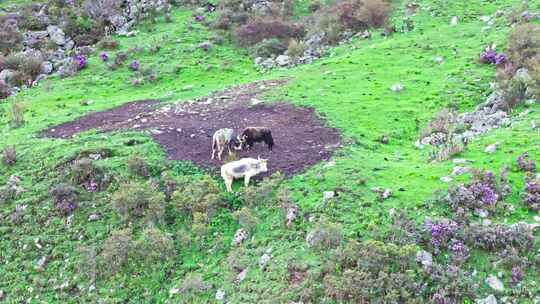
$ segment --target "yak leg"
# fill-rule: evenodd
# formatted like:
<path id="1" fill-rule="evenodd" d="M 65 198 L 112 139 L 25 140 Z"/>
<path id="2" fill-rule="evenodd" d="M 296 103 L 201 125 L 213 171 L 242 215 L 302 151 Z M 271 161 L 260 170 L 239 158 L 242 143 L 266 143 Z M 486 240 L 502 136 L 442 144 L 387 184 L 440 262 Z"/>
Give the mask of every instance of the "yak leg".
<path id="1" fill-rule="evenodd" d="M 222 159 L 222 154 L 224 150 L 224 146 L 220 146 L 218 154 L 219 161 L 220 160 Z"/>
<path id="2" fill-rule="evenodd" d="M 228 177 L 224 177 L 224 180 L 226 188 L 228 192 L 232 192 L 232 188 L 233 178 Z"/>
<path id="3" fill-rule="evenodd" d="M 244 178 L 244 181 L 245 187 L 248 187 L 250 181 L 251 175 L 247 174 L 246 174 Z"/>

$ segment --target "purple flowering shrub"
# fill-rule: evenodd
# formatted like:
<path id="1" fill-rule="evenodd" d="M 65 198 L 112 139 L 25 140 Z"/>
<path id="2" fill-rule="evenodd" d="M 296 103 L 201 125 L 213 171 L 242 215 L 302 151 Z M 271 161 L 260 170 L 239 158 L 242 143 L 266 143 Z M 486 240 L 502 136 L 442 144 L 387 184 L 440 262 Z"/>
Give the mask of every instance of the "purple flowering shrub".
<path id="1" fill-rule="evenodd" d="M 526 180 L 524 192 L 523 196 L 523 200 L 528 207 L 532 210 L 536 211 L 540 211 L 540 180 L 538 179 L 529 179 L 527 180 Z"/>
<path id="2" fill-rule="evenodd" d="M 526 251 L 533 247 L 534 237 L 532 228 L 525 224 L 516 224 L 512 225 L 498 224 L 485 225 L 477 224 L 471 224 L 464 229 L 463 236 L 466 243 L 476 248 L 492 251 L 507 249 L 512 247 L 520 251 Z"/>
<path id="3" fill-rule="evenodd" d="M 50 190 L 50 195 L 52 196 L 55 207 L 61 215 L 66 216 L 71 214 L 77 207 L 77 201 L 76 203 L 77 195 L 77 191 L 75 187 L 65 184 L 60 184 Z"/>
<path id="4" fill-rule="evenodd" d="M 72 60 L 73 60 L 78 71 L 79 71 L 87 67 L 87 60 L 85 56 L 83 55 L 75 55 Z"/>
<path id="5" fill-rule="evenodd" d="M 470 250 L 467 245 L 465 245 L 462 241 L 454 239 L 452 239 L 450 243 L 449 249 L 451 254 L 451 259 L 454 263 L 458 265 L 462 264 L 467 261 L 470 255 Z"/>
<path id="6" fill-rule="evenodd" d="M 482 172 L 481 170 L 474 173 L 472 181 L 467 184 L 462 184 L 456 187 L 450 188 L 447 198 L 449 204 L 455 211 L 459 208 L 466 210 L 476 210 L 493 209 L 502 196 L 496 179 L 493 173 L 489 171 Z"/>
<path id="7" fill-rule="evenodd" d="M 140 62 L 137 60 L 133 60 L 129 65 L 129 69 L 133 71 L 139 71 L 140 67 Z"/>
<path id="8" fill-rule="evenodd" d="M 480 61 L 485 64 L 489 64 L 500 65 L 505 64 L 508 60 L 507 55 L 503 53 L 497 53 L 495 50 L 495 46 L 493 45 L 488 47 L 480 54 Z"/>
<path id="9" fill-rule="evenodd" d="M 461 227 L 458 223 L 452 220 L 446 218 L 442 218 L 437 220 L 432 220 L 426 217 L 423 227 L 423 231 L 425 236 L 425 240 L 434 251 L 437 255 L 442 250 L 448 248 L 451 242 L 457 234 Z"/>
<path id="10" fill-rule="evenodd" d="M 99 56 L 102 61 L 105 62 L 109 60 L 109 55 L 105 52 L 101 52 Z"/>
<path id="11" fill-rule="evenodd" d="M 460 303 L 464 303 L 464 299 L 473 297 L 478 286 L 475 282 L 472 274 L 463 270 L 459 267 L 454 265 L 442 265 L 436 264 L 428 270 L 429 280 L 432 286 L 430 301 L 429 303 L 443 304 Z"/>
<path id="12" fill-rule="evenodd" d="M 530 158 L 528 152 L 524 152 L 524 153 L 517 157 L 517 166 L 521 172 L 536 172 L 536 164 L 534 160 Z"/>

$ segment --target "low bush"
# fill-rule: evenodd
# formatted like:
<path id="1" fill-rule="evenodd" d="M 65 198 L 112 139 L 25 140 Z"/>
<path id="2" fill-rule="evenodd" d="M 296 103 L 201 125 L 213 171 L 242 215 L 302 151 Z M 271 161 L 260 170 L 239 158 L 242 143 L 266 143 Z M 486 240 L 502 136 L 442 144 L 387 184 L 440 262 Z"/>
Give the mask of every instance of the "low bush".
<path id="1" fill-rule="evenodd" d="M 513 28 L 508 37 L 508 46 L 507 51 L 509 59 L 516 68 L 532 68 L 540 55 L 540 24 L 526 23 L 528 24 L 520 24 Z"/>
<path id="2" fill-rule="evenodd" d="M 463 234 L 464 240 L 471 246 L 491 251 L 507 249 L 512 247 L 524 252 L 531 249 L 535 238 L 534 237 L 532 228 L 525 224 L 516 224 L 512 225 L 498 224 L 486 225 L 476 224 L 472 224 L 464 229 Z"/>
<path id="3" fill-rule="evenodd" d="M 301 57 L 304 53 L 306 48 L 306 45 L 301 41 L 299 41 L 295 39 L 291 39 L 288 44 L 287 51 L 287 55 L 293 58 L 297 58 Z"/>
<path id="4" fill-rule="evenodd" d="M 200 293 L 205 291 L 211 288 L 211 284 L 204 282 L 201 275 L 191 273 L 186 275 L 186 276 L 182 282 L 180 287 L 180 291 L 183 293 L 189 294 Z"/>
<path id="5" fill-rule="evenodd" d="M 161 222 L 165 206 L 165 199 L 163 194 L 151 188 L 148 183 L 143 183 L 133 182 L 131 183 L 121 185 L 119 189 L 113 194 L 112 198 L 113 206 L 121 217 L 126 221 L 133 221 L 138 218 L 144 218 L 148 221 L 157 222 Z"/>
<path id="6" fill-rule="evenodd" d="M 374 27 L 377 28 L 382 27 L 386 24 L 391 8 L 390 4 L 384 0 L 347 0 L 338 2 L 329 10 L 337 17 L 337 21 L 346 29 L 356 31 L 364 30 L 370 27 Z"/>
<path id="7" fill-rule="evenodd" d="M 519 155 L 516 161 L 518 169 L 522 172 L 536 172 L 536 164 L 534 160 L 530 158 L 530 156 L 527 151 Z"/>
<path id="8" fill-rule="evenodd" d="M 15 20 L 11 19 L 0 18 L 0 55 L 2 54 L 6 55 L 11 53 L 17 51 L 22 48 L 22 43 L 23 37 L 21 33 L 18 29 Z"/>
<path id="9" fill-rule="evenodd" d="M 78 192 L 76 188 L 72 186 L 65 184 L 60 184 L 50 189 L 50 193 L 53 199 L 56 208 L 60 213 L 62 215 L 66 216 L 71 214 L 77 207 L 77 198 Z"/>
<path id="10" fill-rule="evenodd" d="M 256 227 L 258 223 L 258 219 L 257 218 L 248 207 L 243 207 L 243 208 L 237 211 L 233 214 L 234 217 L 238 222 L 241 227 L 248 232 L 252 232 Z"/>
<path id="11" fill-rule="evenodd" d="M 366 302 L 381 303 L 421 303 L 427 286 L 421 282 L 421 270 L 415 262 L 416 246 L 400 246 L 374 241 L 367 241 L 363 243 L 350 242 L 344 247 L 336 250 L 332 253 L 331 266 L 327 268 L 328 274 L 324 275 L 323 283 L 325 294 L 338 302 L 362 303 Z"/>
<path id="12" fill-rule="evenodd" d="M 424 233 L 423 238 L 423 242 L 425 243 L 437 254 L 441 252 L 441 250 L 447 249 L 451 243 L 460 231 L 461 227 L 458 223 L 450 219 L 444 218 L 433 220 L 426 218 L 422 229 Z"/>
<path id="13" fill-rule="evenodd" d="M 114 63 L 118 66 L 119 66 L 123 65 L 128 58 L 128 54 L 124 52 L 118 52 L 115 57 L 114 59 Z"/>
<path id="14" fill-rule="evenodd" d="M 250 20 L 245 24 L 238 27 L 235 31 L 234 36 L 236 41 L 242 46 L 252 46 L 264 40 L 273 38 L 286 41 L 292 38 L 300 39 L 305 35 L 305 31 L 302 25 L 288 22 L 278 18 L 266 18 L 258 17 Z"/>
<path id="15" fill-rule="evenodd" d="M 110 36 L 106 36 L 98 42 L 97 46 L 99 49 L 106 50 L 114 50 L 118 49 L 120 45 L 118 41 L 114 39 Z"/>
<path id="16" fill-rule="evenodd" d="M 175 255 L 174 243 L 171 237 L 157 228 L 145 228 L 142 232 L 142 236 L 136 242 L 134 249 L 135 250 L 134 255 L 145 265 L 149 266 L 153 264 L 160 264 L 171 260 Z"/>
<path id="17" fill-rule="evenodd" d="M 2 153 L 2 163 L 6 166 L 11 166 L 15 164 L 17 160 L 17 155 L 16 150 L 14 146 L 5 146 Z"/>
<path id="18" fill-rule="evenodd" d="M 524 203 L 532 210 L 535 211 L 540 211 L 540 180 L 538 179 L 528 179 L 525 184 L 523 198 Z"/>
<path id="19" fill-rule="evenodd" d="M 142 177 L 148 177 L 150 176 L 150 172 L 149 167 L 144 159 L 137 155 L 133 155 L 128 158 L 127 163 L 128 168 L 131 173 Z"/>
<path id="20" fill-rule="evenodd" d="M 343 239 L 342 227 L 336 224 L 330 223 L 320 223 L 314 228 L 310 231 L 306 237 L 306 241 L 309 247 L 312 247 L 318 249 L 331 249 L 336 247 L 340 245 Z"/>
<path id="21" fill-rule="evenodd" d="M 2 80 L 0 80 L 0 99 L 4 99 L 7 98 L 12 94 L 10 86 L 9 86 Z"/>
<path id="22" fill-rule="evenodd" d="M 262 41 L 251 47 L 250 52 L 253 57 L 258 57 L 267 58 L 281 54 L 283 54 L 287 49 L 286 45 L 280 40 L 275 38 L 267 39 Z"/>
<path id="23" fill-rule="evenodd" d="M 435 133 L 442 133 L 447 135 L 453 132 L 453 125 L 456 119 L 455 113 L 450 110 L 445 108 L 440 111 L 435 115 L 433 119 L 429 121 L 426 127 L 422 131 L 420 136 L 425 137 Z"/>
<path id="24" fill-rule="evenodd" d="M 467 184 L 463 184 L 456 187 L 450 187 L 448 195 L 448 204 L 455 210 L 462 208 L 465 210 L 473 211 L 486 209 L 490 210 L 494 209 L 497 203 L 503 196 L 501 192 L 495 176 L 489 171 L 481 172 L 483 171 L 476 171 L 471 182 Z"/>
<path id="25" fill-rule="evenodd" d="M 113 231 L 109 237 L 105 240 L 99 257 L 103 262 L 99 264 L 100 273 L 111 275 L 119 271 L 123 267 L 127 265 L 130 257 L 130 253 L 132 250 L 134 245 L 132 237 L 132 233 L 130 229 L 125 229 L 123 230 Z"/>
<path id="26" fill-rule="evenodd" d="M 8 117 L 9 123 L 12 128 L 17 128 L 22 126 L 25 122 L 24 114 L 26 110 L 26 106 L 19 100 L 15 100 L 10 103 L 10 105 L 8 109 Z"/>
<path id="27" fill-rule="evenodd" d="M 242 194 L 242 198 L 247 206 L 269 206 L 274 205 L 277 201 L 277 195 L 278 195 L 280 186 L 284 180 L 284 175 L 278 172 L 260 182 L 257 186 L 251 187 L 246 188 Z"/>
<path id="28" fill-rule="evenodd" d="M 223 202 L 220 197 L 220 191 L 215 181 L 209 178 L 205 178 L 201 180 L 190 182 L 186 181 L 178 186 L 178 189 L 172 194 L 171 203 L 172 206 L 177 212 L 192 216 L 197 212 L 205 214 L 207 218 L 211 218 L 214 214 L 219 206 L 223 204 Z"/>

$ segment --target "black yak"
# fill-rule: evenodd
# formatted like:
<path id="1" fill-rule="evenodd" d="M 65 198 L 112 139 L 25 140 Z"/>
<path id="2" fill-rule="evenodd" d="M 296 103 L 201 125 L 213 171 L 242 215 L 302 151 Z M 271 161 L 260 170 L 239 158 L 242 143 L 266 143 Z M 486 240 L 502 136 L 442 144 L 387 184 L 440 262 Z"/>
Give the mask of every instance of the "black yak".
<path id="1" fill-rule="evenodd" d="M 243 146 L 247 146 L 250 150 L 254 143 L 259 142 L 263 142 L 267 145 L 269 150 L 272 151 L 274 144 L 273 138 L 270 129 L 265 127 L 249 127 L 245 128 L 241 134 L 240 138 L 242 142 Z"/>

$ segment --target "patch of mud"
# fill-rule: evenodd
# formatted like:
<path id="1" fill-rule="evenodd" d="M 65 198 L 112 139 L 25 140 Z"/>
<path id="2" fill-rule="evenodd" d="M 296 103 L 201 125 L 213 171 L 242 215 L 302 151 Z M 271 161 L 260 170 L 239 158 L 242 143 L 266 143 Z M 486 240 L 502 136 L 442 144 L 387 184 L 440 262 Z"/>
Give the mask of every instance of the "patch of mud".
<path id="1" fill-rule="evenodd" d="M 207 168 L 217 168 L 223 163 L 218 160 L 211 160 L 211 137 L 215 131 L 221 128 L 232 128 L 239 132 L 249 126 L 263 126 L 271 128 L 275 143 L 274 149 L 271 153 L 264 144 L 256 144 L 252 150 L 239 152 L 235 157 L 257 157 L 268 158 L 269 174 L 280 170 L 287 175 L 295 174 L 310 166 L 329 158 L 334 150 L 340 147 L 340 135 L 337 130 L 326 126 L 324 122 L 317 118 L 313 109 L 296 107 L 286 103 L 268 104 L 261 103 L 257 96 L 269 89 L 283 84 L 285 80 L 272 80 L 243 85 L 196 100 L 175 104 L 159 104 L 155 101 L 146 101 L 127 104 L 108 111 L 92 113 L 75 121 L 59 125 L 43 131 L 44 136 L 59 138 L 68 138 L 78 133 L 92 129 L 96 129 L 102 132 L 109 132 L 119 130 L 148 130 L 155 141 L 163 147 L 171 160 L 187 160 Z"/>

